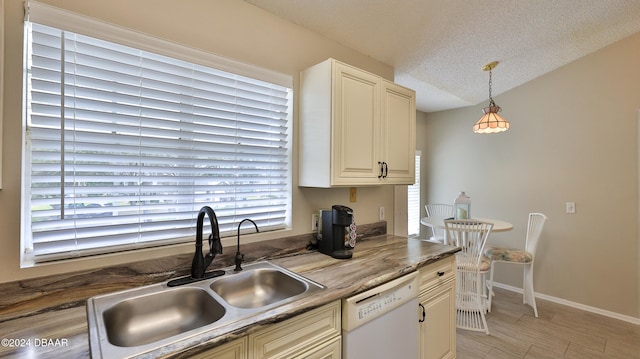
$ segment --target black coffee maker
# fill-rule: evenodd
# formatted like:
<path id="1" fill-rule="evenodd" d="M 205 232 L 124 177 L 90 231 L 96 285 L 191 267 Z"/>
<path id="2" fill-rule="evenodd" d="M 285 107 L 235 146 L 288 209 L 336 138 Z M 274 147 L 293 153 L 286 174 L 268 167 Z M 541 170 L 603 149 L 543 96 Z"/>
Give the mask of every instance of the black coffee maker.
<path id="1" fill-rule="evenodd" d="M 322 237 L 318 239 L 318 248 L 320 252 L 329 255 L 334 258 L 341 259 L 347 259 L 352 258 L 352 251 L 345 248 L 345 229 L 352 223 L 353 217 L 353 210 L 348 207 L 340 205 L 333 205 L 331 211 L 322 211 L 321 226 L 322 224 Z"/>

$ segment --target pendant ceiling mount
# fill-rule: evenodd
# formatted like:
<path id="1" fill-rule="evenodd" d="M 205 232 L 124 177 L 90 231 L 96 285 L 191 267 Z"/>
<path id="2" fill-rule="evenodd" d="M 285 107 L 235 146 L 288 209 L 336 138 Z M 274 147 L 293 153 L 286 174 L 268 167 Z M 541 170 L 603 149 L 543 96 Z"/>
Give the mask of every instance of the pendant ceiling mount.
<path id="1" fill-rule="evenodd" d="M 482 69 L 482 70 L 486 72 L 486 71 L 490 71 L 494 69 L 498 64 L 498 61 L 494 61 L 485 65 Z"/>

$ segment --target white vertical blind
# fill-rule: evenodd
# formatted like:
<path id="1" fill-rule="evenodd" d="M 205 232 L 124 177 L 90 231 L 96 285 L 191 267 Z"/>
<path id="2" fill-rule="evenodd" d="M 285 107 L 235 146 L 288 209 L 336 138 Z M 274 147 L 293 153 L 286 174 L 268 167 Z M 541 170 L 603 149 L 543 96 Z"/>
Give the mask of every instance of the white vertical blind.
<path id="1" fill-rule="evenodd" d="M 408 195 L 407 193 L 408 201 L 408 235 L 413 236 L 419 235 L 420 231 L 420 216 L 421 212 L 420 203 L 420 165 L 421 151 L 416 151 L 415 160 L 415 184 L 408 186 Z"/>
<path id="2" fill-rule="evenodd" d="M 30 228 L 25 248 L 36 261 L 107 252 L 176 242 L 194 234 L 194 219 L 200 207 L 208 204 L 216 211 L 222 233 L 230 234 L 241 219 L 252 218 L 264 230 L 286 227 L 290 210 L 289 151 L 288 125 L 291 89 L 278 85 L 31 22 L 26 22 L 27 62 L 27 170 L 24 187 L 29 191 L 24 200 L 29 202 Z"/>

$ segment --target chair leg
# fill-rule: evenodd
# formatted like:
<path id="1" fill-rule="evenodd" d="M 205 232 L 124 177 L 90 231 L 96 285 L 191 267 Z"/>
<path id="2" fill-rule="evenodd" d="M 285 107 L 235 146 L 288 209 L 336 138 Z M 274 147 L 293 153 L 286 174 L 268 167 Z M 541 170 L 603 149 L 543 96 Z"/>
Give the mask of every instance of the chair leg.
<path id="1" fill-rule="evenodd" d="M 490 274 L 490 278 L 488 284 L 488 312 L 491 312 L 492 304 L 492 297 L 494 296 L 493 287 L 494 270 L 495 264 L 494 262 L 491 262 Z"/>
<path id="2" fill-rule="evenodd" d="M 463 329 L 483 332 L 489 334 L 488 327 L 485 316 L 485 302 L 482 293 L 482 287 L 484 284 L 480 272 L 459 270 L 457 275 L 456 284 L 456 307 L 457 311 L 456 320 L 456 327 Z"/>
<path id="3" fill-rule="evenodd" d="M 482 299 L 483 308 L 485 308 L 485 313 L 489 312 L 491 311 L 490 306 L 490 292 L 491 294 L 490 288 L 488 282 L 488 273 L 489 272 L 485 271 L 484 272 L 480 272 L 481 279 Z"/>
<path id="4" fill-rule="evenodd" d="M 486 282 L 485 284 L 486 276 L 486 272 L 484 273 L 478 273 L 476 277 L 477 279 L 476 287 L 477 288 L 477 296 L 476 296 L 478 308 L 481 308 L 480 313 L 480 318 L 482 322 L 481 327 L 483 327 L 486 335 L 489 335 L 488 325 L 487 324 L 485 315 L 487 306 L 487 302 L 484 294 L 486 291 Z"/>
<path id="5" fill-rule="evenodd" d="M 530 263 L 524 265 L 523 286 L 523 303 L 529 305 L 533 308 L 535 317 L 538 317 L 537 309 L 534 292 L 533 281 L 533 265 Z"/>
<path id="6" fill-rule="evenodd" d="M 444 239 L 443 237 L 433 236 L 429 238 L 429 241 L 436 242 L 442 244 L 446 244 L 444 243 Z"/>

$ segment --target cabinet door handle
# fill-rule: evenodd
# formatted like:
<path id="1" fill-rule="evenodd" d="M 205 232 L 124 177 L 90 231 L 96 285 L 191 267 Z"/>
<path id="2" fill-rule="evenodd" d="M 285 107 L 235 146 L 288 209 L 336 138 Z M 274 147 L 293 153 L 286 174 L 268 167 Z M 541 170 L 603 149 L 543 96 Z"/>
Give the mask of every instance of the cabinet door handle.
<path id="1" fill-rule="evenodd" d="M 421 323 L 425 321 L 426 315 L 426 310 L 424 306 L 420 303 L 419 302 L 419 306 L 421 310 L 421 319 L 419 319 L 420 324 Z"/>
<path id="2" fill-rule="evenodd" d="M 446 273 L 442 271 L 438 271 L 437 274 L 440 278 L 441 277 Z"/>
<path id="3" fill-rule="evenodd" d="M 378 163 L 380 170 L 380 174 L 378 176 L 379 180 L 380 179 L 384 177 L 384 162 L 377 161 L 379 162 Z"/>
<path id="4" fill-rule="evenodd" d="M 386 178 L 388 174 L 388 164 L 385 162 L 383 162 L 384 172 L 384 176 L 382 177 Z"/>

